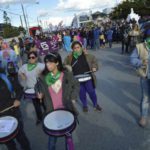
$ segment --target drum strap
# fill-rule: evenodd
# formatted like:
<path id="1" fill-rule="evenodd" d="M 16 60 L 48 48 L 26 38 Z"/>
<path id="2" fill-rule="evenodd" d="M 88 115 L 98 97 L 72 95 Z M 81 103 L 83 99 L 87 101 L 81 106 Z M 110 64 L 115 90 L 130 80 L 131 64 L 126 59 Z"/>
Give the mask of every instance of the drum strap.
<path id="1" fill-rule="evenodd" d="M 78 116 L 75 116 L 75 119 L 79 126 L 79 121 Z"/>
<path id="2" fill-rule="evenodd" d="M 0 73 L 0 78 L 6 83 L 8 88 L 11 93 L 15 92 L 14 91 L 13 87 L 7 76 L 8 75 L 6 75 L 2 73 Z"/>

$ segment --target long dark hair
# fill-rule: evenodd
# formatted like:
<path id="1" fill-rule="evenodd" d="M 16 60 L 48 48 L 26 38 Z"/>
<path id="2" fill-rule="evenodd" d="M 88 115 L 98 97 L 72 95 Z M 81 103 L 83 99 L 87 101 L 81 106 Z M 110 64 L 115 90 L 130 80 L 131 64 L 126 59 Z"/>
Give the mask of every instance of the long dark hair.
<path id="1" fill-rule="evenodd" d="M 49 53 L 49 54 L 45 56 L 44 60 L 45 65 L 47 62 L 59 63 L 58 64 L 57 69 L 61 72 L 63 72 L 65 70 L 62 63 L 62 59 L 59 53 L 55 52 L 53 52 Z M 45 67 L 45 68 L 42 74 L 45 75 L 48 73 L 49 73 L 49 71 L 46 66 L 46 64 Z"/>

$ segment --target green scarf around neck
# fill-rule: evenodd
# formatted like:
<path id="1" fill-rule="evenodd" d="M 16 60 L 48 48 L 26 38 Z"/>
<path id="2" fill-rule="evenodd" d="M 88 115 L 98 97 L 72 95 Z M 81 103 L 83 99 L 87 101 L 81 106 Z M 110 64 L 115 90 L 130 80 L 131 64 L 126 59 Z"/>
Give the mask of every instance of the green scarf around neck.
<path id="1" fill-rule="evenodd" d="M 52 72 L 50 72 L 45 76 L 45 80 L 48 86 L 51 86 L 53 84 L 60 78 L 61 72 L 58 71 L 55 76 L 54 74 L 53 76 Z"/>
<path id="2" fill-rule="evenodd" d="M 79 52 L 75 51 L 73 51 L 73 56 L 75 59 L 79 59 L 77 58 L 81 55 L 83 50 L 82 51 L 82 47 Z"/>
<path id="3" fill-rule="evenodd" d="M 146 44 L 149 49 L 150 49 L 150 37 L 146 39 Z"/>
<path id="4" fill-rule="evenodd" d="M 37 63 L 33 64 L 28 63 L 27 66 L 28 71 L 32 71 L 37 65 Z"/>

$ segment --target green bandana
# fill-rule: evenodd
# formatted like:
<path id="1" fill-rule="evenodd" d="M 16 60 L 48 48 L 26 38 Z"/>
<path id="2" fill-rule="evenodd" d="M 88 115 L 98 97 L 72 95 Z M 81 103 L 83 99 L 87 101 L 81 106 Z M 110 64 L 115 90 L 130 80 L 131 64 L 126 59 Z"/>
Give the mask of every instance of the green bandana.
<path id="1" fill-rule="evenodd" d="M 146 39 L 146 44 L 149 49 L 150 49 L 150 37 Z"/>
<path id="2" fill-rule="evenodd" d="M 28 71 L 32 71 L 37 65 L 38 64 L 32 64 L 28 63 L 27 66 Z"/>
<path id="3" fill-rule="evenodd" d="M 79 52 L 75 51 L 73 52 L 73 56 L 75 59 L 79 59 L 77 58 L 82 54 L 82 50 L 81 48 Z"/>
<path id="4" fill-rule="evenodd" d="M 50 86 L 56 82 L 60 77 L 61 73 L 58 71 L 55 76 L 51 73 L 51 72 L 46 75 L 45 80 L 48 86 Z"/>

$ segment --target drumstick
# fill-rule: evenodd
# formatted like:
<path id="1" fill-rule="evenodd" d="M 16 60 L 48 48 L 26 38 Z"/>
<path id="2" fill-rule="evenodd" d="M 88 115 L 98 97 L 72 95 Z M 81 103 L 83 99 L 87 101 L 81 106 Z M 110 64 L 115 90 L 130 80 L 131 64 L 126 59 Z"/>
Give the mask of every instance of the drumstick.
<path id="1" fill-rule="evenodd" d="M 93 73 L 97 71 L 86 71 L 88 72 L 84 72 L 84 74 Z"/>
<path id="2" fill-rule="evenodd" d="M 1 111 L 0 112 L 1 113 L 3 113 L 9 110 L 15 106 L 13 105 L 9 107 L 8 107 L 5 109 Z"/>

